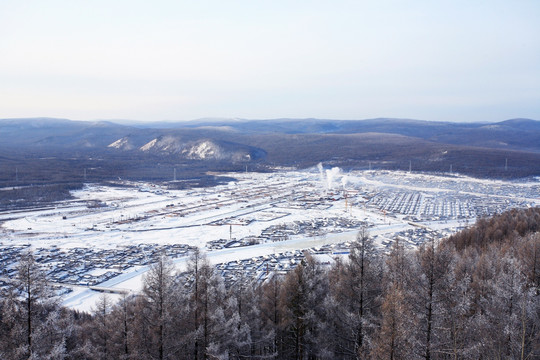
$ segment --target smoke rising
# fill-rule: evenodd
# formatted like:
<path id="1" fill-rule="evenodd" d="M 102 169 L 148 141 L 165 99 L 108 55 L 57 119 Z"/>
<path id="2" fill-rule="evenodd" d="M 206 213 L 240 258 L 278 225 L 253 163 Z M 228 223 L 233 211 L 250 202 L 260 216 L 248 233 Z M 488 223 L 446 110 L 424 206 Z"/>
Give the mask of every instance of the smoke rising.
<path id="1" fill-rule="evenodd" d="M 348 182 L 348 175 L 342 175 L 342 170 L 338 167 L 334 167 L 330 169 L 324 169 L 322 163 L 318 163 L 317 168 L 319 172 L 321 184 L 326 191 L 332 189 L 339 184 L 344 188 L 345 188 Z"/>
<path id="2" fill-rule="evenodd" d="M 348 175 L 344 175 L 341 179 L 341 183 L 343 188 L 345 189 L 348 183 Z"/>
<path id="3" fill-rule="evenodd" d="M 333 187 L 334 179 L 341 174 L 341 169 L 338 167 L 334 167 L 331 169 L 327 169 L 326 171 L 327 189 L 332 189 Z"/>

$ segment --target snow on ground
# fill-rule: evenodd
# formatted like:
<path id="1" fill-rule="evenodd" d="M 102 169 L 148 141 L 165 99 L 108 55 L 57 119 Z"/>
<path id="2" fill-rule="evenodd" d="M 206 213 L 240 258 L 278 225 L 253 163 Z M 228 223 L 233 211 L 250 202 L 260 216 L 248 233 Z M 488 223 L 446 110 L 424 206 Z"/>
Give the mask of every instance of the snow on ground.
<path id="1" fill-rule="evenodd" d="M 292 171 L 267 174 L 253 173 L 227 174 L 238 181 L 209 188 L 182 190 L 169 190 L 159 185 L 147 183 L 123 182 L 121 187 L 88 184 L 81 190 L 73 191 L 74 200 L 38 209 L 0 212 L 0 245 L 30 245 L 34 248 L 65 248 L 120 249 L 129 245 L 148 244 L 166 245 L 185 244 L 205 249 L 207 242 L 222 239 L 226 240 L 259 237 L 260 244 L 251 246 L 208 251 L 209 260 L 214 264 L 268 254 L 354 240 L 357 230 L 336 225 L 289 234 L 285 241 L 275 242 L 261 236 L 264 230 L 280 224 L 295 228 L 295 223 L 327 218 L 337 218 L 367 225 L 377 244 L 385 247 L 397 236 L 408 239 L 413 244 L 421 242 L 426 230 L 441 234 L 449 234 L 473 223 L 478 216 L 490 215 L 515 207 L 539 206 L 540 202 L 540 181 L 512 182 L 475 179 L 455 174 L 437 175 L 382 171 L 352 171 L 345 174 L 338 169 L 302 171 Z M 124 271 L 121 275 L 103 282 L 99 286 L 136 291 L 141 290 L 142 276 L 148 267 L 137 266 Z M 74 291 L 66 296 L 64 304 L 82 310 L 90 310 L 100 294 L 85 288 L 75 286 Z M 186 257 L 174 260 L 180 270 L 185 265 Z M 106 270 L 97 269 L 91 275 L 102 275 Z"/>
<path id="2" fill-rule="evenodd" d="M 249 258 L 272 254 L 277 254 L 295 250 L 321 246 L 327 244 L 349 242 L 353 241 L 356 237 L 357 231 L 351 231 L 344 233 L 331 234 L 319 237 L 306 239 L 305 238 L 273 243 L 268 243 L 246 247 L 226 249 L 206 253 L 207 258 L 212 265 Z M 144 276 L 150 266 L 145 266 L 136 268 L 101 284 L 100 286 L 117 290 L 125 290 L 136 293 L 142 290 Z M 88 289 L 77 288 L 75 291 L 64 297 L 64 305 L 82 311 L 92 311 L 100 297 L 101 293 Z M 189 257 L 184 257 L 179 259 L 175 259 L 174 263 L 178 271 L 185 271 Z M 120 299 L 122 295 L 116 294 L 108 294 L 114 299 Z"/>

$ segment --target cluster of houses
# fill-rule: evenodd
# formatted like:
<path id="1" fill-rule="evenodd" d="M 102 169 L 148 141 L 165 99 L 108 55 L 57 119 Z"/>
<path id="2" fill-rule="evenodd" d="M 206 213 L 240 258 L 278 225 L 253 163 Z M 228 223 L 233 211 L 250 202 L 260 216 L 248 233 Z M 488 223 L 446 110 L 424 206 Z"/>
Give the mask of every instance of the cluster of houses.
<path id="1" fill-rule="evenodd" d="M 449 234 L 438 231 L 433 231 L 427 228 L 423 227 L 416 227 L 402 231 L 395 233 L 393 239 L 382 239 L 381 243 L 387 252 L 389 249 L 396 240 L 400 241 L 407 246 L 415 247 L 425 243 L 427 239 L 432 239 L 436 241 L 440 240 L 448 236 Z M 376 234 L 373 239 L 376 240 L 378 236 Z"/>
<path id="2" fill-rule="evenodd" d="M 82 248 L 78 247 L 61 249 L 56 247 L 36 249 L 33 253 L 36 261 L 43 269 L 52 283 L 57 283 L 86 286 L 93 286 L 101 283 L 120 274 L 131 267 L 145 265 L 152 263 L 157 255 L 165 255 L 174 258 L 186 256 L 195 248 L 184 244 L 159 245 L 155 244 L 140 244 L 110 249 L 102 249 Z M 16 264 L 23 252 L 29 248 L 28 246 L 6 246 L 0 245 L 0 277 L 10 278 L 16 270 Z"/>
<path id="3" fill-rule="evenodd" d="M 503 200 L 489 196 L 482 196 L 452 192 L 441 192 L 436 194 L 417 191 L 411 191 L 392 189 L 380 189 L 370 197 L 367 205 L 388 213 L 407 215 L 409 220 L 416 221 L 445 220 L 454 219 L 473 219 L 479 216 L 488 216 L 500 213 L 510 208 L 519 207 L 527 207 L 527 203 L 523 201 L 519 201 L 515 199 L 507 199 Z"/>
<path id="4" fill-rule="evenodd" d="M 81 248 L 61 249 L 54 247 L 48 249 L 42 248 L 34 250 L 34 258 L 46 272 L 51 283 L 87 286 L 95 286 L 111 278 L 119 275 L 125 270 L 133 266 L 151 264 L 157 255 L 163 254 L 172 257 L 187 256 L 193 247 L 183 244 L 164 245 L 150 244 L 139 244 L 116 249 L 94 250 L 90 248 Z M 294 269 L 310 255 L 316 258 L 321 265 L 331 265 L 335 256 L 345 255 L 349 253 L 350 244 L 346 243 L 325 245 L 320 247 L 266 255 L 216 265 L 216 270 L 224 278 L 226 285 L 230 286 L 241 279 L 251 279 L 263 282 L 272 276 L 284 274 Z M 19 246 L 8 246 L 0 245 L 0 287 L 7 285 L 7 280 L 12 277 L 16 271 L 16 264 L 23 252 L 29 250 L 29 245 Z"/>
<path id="5" fill-rule="evenodd" d="M 288 223 L 273 225 L 263 230 L 259 236 L 252 235 L 239 239 L 222 239 L 210 241 L 206 244 L 207 250 L 217 250 L 227 248 L 243 246 L 247 246 L 264 243 L 289 240 L 291 236 L 298 235 L 305 235 L 308 237 L 320 236 L 328 233 L 334 233 L 359 228 L 368 224 L 352 218 L 334 217 L 329 218 L 321 218 L 306 220 L 300 220 Z"/>
<path id="6" fill-rule="evenodd" d="M 330 233 L 341 232 L 347 230 L 358 228 L 367 224 L 353 218 L 337 217 L 332 217 L 328 218 L 317 218 L 308 220 L 296 221 L 288 223 L 270 226 L 261 232 L 261 236 L 271 241 L 280 241 L 287 240 L 292 235 L 305 235 L 309 237 L 318 236 Z"/>
<path id="7" fill-rule="evenodd" d="M 388 185 L 372 188 L 362 195 L 367 199 L 367 206 L 389 213 L 408 215 L 412 221 L 422 221 L 456 219 L 473 219 L 480 216 L 490 216 L 507 210 L 511 208 L 524 208 L 536 205 L 540 188 L 537 182 L 525 185 L 521 183 L 484 181 L 456 176 L 438 177 L 417 174 L 413 176 L 399 176 L 399 174 L 381 171 L 372 173 L 373 180 L 380 181 Z"/>
<path id="8" fill-rule="evenodd" d="M 223 278 L 227 286 L 230 286 L 238 281 L 245 281 L 245 279 L 251 279 L 256 281 L 263 282 L 276 275 L 282 275 L 294 269 L 306 259 L 306 256 L 313 256 L 322 266 L 329 266 L 333 263 L 336 256 L 344 256 L 349 253 L 350 247 L 349 243 L 334 244 L 326 245 L 317 248 L 312 248 L 304 250 L 298 250 L 255 257 L 248 259 L 227 262 L 216 265 L 216 269 Z"/>
<path id="9" fill-rule="evenodd" d="M 16 271 L 15 267 L 17 262 L 21 255 L 24 251 L 28 251 L 30 245 L 4 245 L 0 244 L 0 288 L 5 284 L 5 280 L 10 278 Z"/>

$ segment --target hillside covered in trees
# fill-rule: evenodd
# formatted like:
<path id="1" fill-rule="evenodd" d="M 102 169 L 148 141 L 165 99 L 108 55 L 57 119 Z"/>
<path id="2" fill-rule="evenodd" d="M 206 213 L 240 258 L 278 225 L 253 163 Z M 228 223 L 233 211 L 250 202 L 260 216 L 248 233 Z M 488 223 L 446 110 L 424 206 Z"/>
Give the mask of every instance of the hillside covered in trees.
<path id="1" fill-rule="evenodd" d="M 416 251 L 408 250 L 397 240 L 387 254 L 378 251 L 366 231 L 360 231 L 348 258 L 326 268 L 310 257 L 286 276 L 275 277 L 263 284 L 241 281 L 228 289 L 202 253 L 195 252 L 190 259 L 187 272 L 177 275 L 171 261 L 164 257 L 158 259 L 146 276 L 142 294 L 128 295 L 115 304 L 104 294 L 92 315 L 62 308 L 47 286 L 46 280 L 30 254 L 20 260 L 16 279 L 0 296 L 0 358 L 5 359 L 424 359 L 540 359 L 540 208 L 512 211 L 487 219 L 481 219 L 473 226 L 437 244 L 429 238 Z"/>

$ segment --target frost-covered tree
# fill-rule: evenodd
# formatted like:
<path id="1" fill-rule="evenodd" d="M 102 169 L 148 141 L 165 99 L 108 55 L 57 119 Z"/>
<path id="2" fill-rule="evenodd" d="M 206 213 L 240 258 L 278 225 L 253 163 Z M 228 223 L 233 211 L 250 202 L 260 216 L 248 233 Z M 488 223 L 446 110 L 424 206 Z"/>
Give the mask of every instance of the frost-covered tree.
<path id="1" fill-rule="evenodd" d="M 529 285 L 533 287 L 536 296 L 540 296 L 540 233 L 534 233 L 526 236 L 525 238 L 521 239 L 522 245 L 518 251 L 518 256 Z"/>
<path id="2" fill-rule="evenodd" d="M 523 346 L 522 341 L 522 332 L 528 330 L 522 322 L 523 317 L 527 312 L 526 305 L 528 297 L 525 285 L 526 281 L 516 260 L 510 253 L 500 256 L 494 263 L 495 276 L 485 285 L 490 289 L 488 297 L 481 296 L 478 300 L 481 310 L 473 326 L 483 335 L 481 343 L 483 356 L 494 358 L 518 358 Z"/>
<path id="3" fill-rule="evenodd" d="M 261 295 L 259 305 L 261 320 L 263 323 L 263 328 L 269 338 L 269 342 L 267 349 L 267 353 L 277 356 L 277 354 L 283 352 L 283 340 L 284 336 L 280 325 L 283 314 L 280 305 L 280 297 L 282 284 L 282 280 L 275 274 L 271 274 L 271 278 L 263 284 L 260 289 Z"/>
<path id="4" fill-rule="evenodd" d="M 351 249 L 348 259 L 343 262 L 338 262 L 332 271 L 330 285 L 330 295 L 326 300 L 326 328 L 322 340 L 327 343 L 328 356 L 355 359 L 362 359 L 369 353 L 373 338 L 374 330 L 378 327 L 380 306 L 379 301 L 382 289 L 381 283 L 382 271 L 382 263 L 381 258 L 365 227 L 357 234 L 356 241 L 351 244 Z"/>
<path id="5" fill-rule="evenodd" d="M 398 360 L 399 359 L 413 359 L 413 349 L 414 345 L 413 334 L 414 329 L 418 326 L 417 321 L 410 302 L 410 284 L 412 280 L 411 276 L 414 276 L 411 272 L 413 266 L 412 262 L 411 253 L 406 251 L 404 245 L 397 239 L 393 245 L 389 254 L 386 259 L 385 266 L 384 275 L 382 279 L 383 285 L 383 293 L 381 299 L 381 315 L 380 326 L 374 334 L 375 339 L 372 348 L 371 354 L 373 358 L 378 359 Z"/>
<path id="6" fill-rule="evenodd" d="M 307 256 L 305 260 L 287 276 L 282 288 L 280 305 L 282 313 L 281 326 L 283 333 L 283 352 L 279 354 L 279 358 L 301 360 L 315 358 L 321 351 L 319 340 L 324 310 L 324 298 L 328 291 L 328 278 L 325 273 L 312 257 Z"/>
<path id="7" fill-rule="evenodd" d="M 167 358 L 172 351 L 174 344 L 172 321 L 174 311 L 175 295 L 175 270 L 174 266 L 168 257 L 162 255 L 158 257 L 156 262 L 152 265 L 144 278 L 142 305 L 142 314 L 145 325 L 145 329 L 149 332 L 144 338 L 147 342 L 147 355 L 152 358 L 161 359 Z"/>
<path id="8" fill-rule="evenodd" d="M 22 333 L 22 328 L 20 323 L 22 319 L 19 316 L 18 305 L 16 293 L 13 288 L 2 288 L 0 291 L 0 359 L 12 357 L 13 350 L 19 346 L 25 340 L 21 340 L 20 336 L 15 336 L 13 335 Z"/>
<path id="9" fill-rule="evenodd" d="M 449 265 L 449 270 L 446 276 L 446 281 L 444 285 L 441 289 L 438 297 L 439 301 L 438 307 L 439 311 L 436 331 L 438 338 L 437 348 L 435 354 L 437 358 L 443 358 L 460 359 L 471 358 L 475 356 L 475 349 L 470 340 L 474 338 L 474 330 L 471 329 L 471 315 L 473 311 L 473 302 L 474 298 L 471 286 L 470 264 L 468 259 L 463 259 L 454 254 L 452 261 Z"/>
<path id="10" fill-rule="evenodd" d="M 412 330 L 410 326 L 415 324 L 410 322 L 410 309 L 407 304 L 405 297 L 403 288 L 394 283 L 389 285 L 385 292 L 381 308 L 382 316 L 382 321 L 380 329 L 376 333 L 376 337 L 370 354 L 372 359 L 385 360 L 395 360 L 412 358 Z"/>
<path id="11" fill-rule="evenodd" d="M 235 329 L 232 332 L 234 341 L 231 344 L 231 348 L 230 353 L 232 358 L 270 358 L 276 354 L 273 348 L 274 340 L 274 329 L 270 327 L 266 326 L 262 313 L 262 303 L 263 293 L 262 289 L 256 281 L 242 276 L 227 292 L 230 299 L 235 301 L 230 303 L 235 305 L 229 307 L 231 311 L 238 314 L 240 322 L 235 325 Z"/>
<path id="12" fill-rule="evenodd" d="M 19 320 L 16 328 L 13 332 L 14 340 L 17 344 L 17 353 L 28 358 L 38 358 L 50 354 L 60 354 L 64 346 L 61 334 L 62 330 L 56 326 L 58 307 L 57 300 L 48 284 L 46 274 L 36 262 L 31 253 L 26 253 L 21 256 L 17 266 L 17 274 L 14 279 L 14 289 L 17 295 L 16 312 Z"/>
<path id="13" fill-rule="evenodd" d="M 134 310 L 135 302 L 133 295 L 123 294 L 121 299 L 114 305 L 109 316 L 110 320 L 109 321 L 111 333 L 110 341 L 111 345 L 111 354 L 114 359 L 129 359 L 135 345 L 134 342 L 134 332 L 138 330 L 135 329 L 134 322 L 136 315 Z"/>
<path id="14" fill-rule="evenodd" d="M 436 354 L 442 353 L 445 346 L 444 334 L 442 331 L 442 322 L 444 312 L 442 304 L 447 290 L 451 285 L 450 276 L 450 269 L 452 258 L 450 251 L 446 248 L 436 246 L 434 239 L 430 239 L 418 249 L 414 258 L 414 266 L 411 270 L 412 278 L 410 282 L 410 302 L 417 317 L 418 325 L 415 336 L 416 344 L 415 350 L 418 356 L 422 357 L 427 360 L 437 358 Z"/>
<path id="15" fill-rule="evenodd" d="M 187 310 L 185 317 L 183 337 L 187 355 L 189 359 L 208 359 L 214 357 L 221 358 L 229 348 L 219 346 L 220 341 L 228 341 L 223 336 L 223 323 L 225 314 L 226 294 L 225 287 L 222 279 L 209 264 L 206 255 L 195 249 L 188 262 L 187 271 L 184 275 L 185 281 L 183 292 L 186 298 Z"/>
<path id="16" fill-rule="evenodd" d="M 112 345 L 111 340 L 113 330 L 111 326 L 111 317 L 110 315 L 112 308 L 111 300 L 107 294 L 102 294 L 97 303 L 94 313 L 94 320 L 95 328 L 93 334 L 94 336 L 93 341 L 96 358 L 103 360 L 112 359 L 111 348 Z"/>

